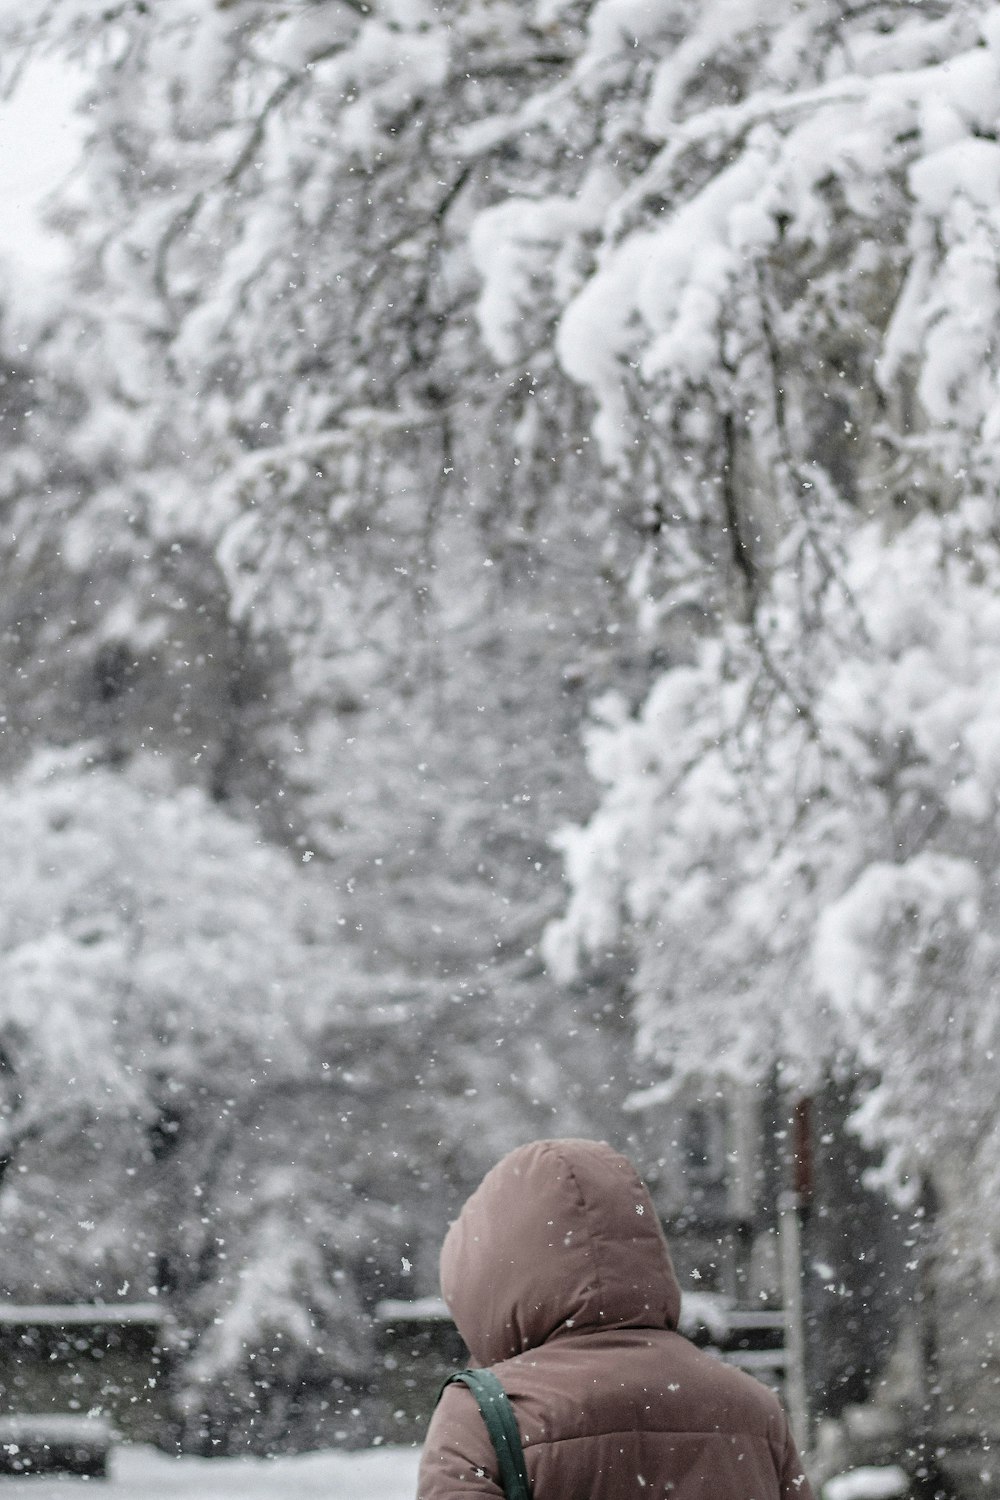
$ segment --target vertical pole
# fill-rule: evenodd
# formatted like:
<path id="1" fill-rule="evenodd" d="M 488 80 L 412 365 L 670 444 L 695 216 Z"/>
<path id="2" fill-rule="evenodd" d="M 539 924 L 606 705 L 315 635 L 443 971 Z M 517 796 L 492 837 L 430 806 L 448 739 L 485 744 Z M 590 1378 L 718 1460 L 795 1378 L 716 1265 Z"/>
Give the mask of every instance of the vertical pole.
<path id="1" fill-rule="evenodd" d="M 803 1453 L 809 1450 L 811 1439 L 805 1372 L 805 1347 L 799 1195 L 791 1190 L 781 1193 L 778 1204 L 780 1249 L 785 1329 L 785 1383 L 786 1403 L 790 1424 L 798 1445 Z"/>
<path id="2" fill-rule="evenodd" d="M 794 1104 L 791 1117 L 792 1133 L 792 1187 L 798 1198 L 798 1206 L 804 1214 L 809 1208 L 814 1190 L 815 1178 L 813 1148 L 812 1101 L 808 1096 L 802 1096 Z"/>

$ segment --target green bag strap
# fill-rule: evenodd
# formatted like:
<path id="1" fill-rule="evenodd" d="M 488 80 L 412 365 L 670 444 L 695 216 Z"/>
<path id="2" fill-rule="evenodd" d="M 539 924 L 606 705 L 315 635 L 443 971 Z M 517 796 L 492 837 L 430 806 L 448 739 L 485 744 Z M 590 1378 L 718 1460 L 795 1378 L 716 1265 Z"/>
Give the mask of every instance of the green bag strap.
<path id="1" fill-rule="evenodd" d="M 469 1369 L 452 1374 L 442 1385 L 441 1392 L 451 1383 L 463 1383 L 470 1389 L 478 1404 L 498 1459 L 502 1484 L 507 1500 L 533 1500 L 522 1445 L 510 1401 L 499 1379 L 489 1369 Z"/>

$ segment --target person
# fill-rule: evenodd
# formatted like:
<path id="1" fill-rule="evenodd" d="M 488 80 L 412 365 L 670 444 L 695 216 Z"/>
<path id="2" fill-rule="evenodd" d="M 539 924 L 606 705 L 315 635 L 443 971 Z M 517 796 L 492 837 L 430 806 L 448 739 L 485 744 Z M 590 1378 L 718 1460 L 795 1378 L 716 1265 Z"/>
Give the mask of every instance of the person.
<path id="1" fill-rule="evenodd" d="M 534 1500 L 796 1500 L 811 1500 L 811 1492 L 778 1397 L 756 1380 L 698 1349 L 677 1331 L 681 1292 L 648 1190 L 630 1161 L 603 1142 L 559 1138 L 521 1146 L 499 1161 L 468 1200 L 445 1237 L 440 1263 L 442 1293 L 475 1365 L 491 1367 L 512 1402 Z M 430 1422 L 419 1467 L 418 1500 L 495 1500 L 504 1494 L 493 1447 L 474 1395 L 461 1383 L 447 1384 Z"/>

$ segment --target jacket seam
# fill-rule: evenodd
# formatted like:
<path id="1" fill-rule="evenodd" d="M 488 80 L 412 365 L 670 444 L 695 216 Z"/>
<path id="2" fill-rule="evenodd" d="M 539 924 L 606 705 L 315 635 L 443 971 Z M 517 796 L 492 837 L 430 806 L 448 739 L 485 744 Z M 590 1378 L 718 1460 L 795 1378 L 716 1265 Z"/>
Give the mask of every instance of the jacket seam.
<path id="1" fill-rule="evenodd" d="M 559 1153 L 566 1168 L 568 1178 L 572 1183 L 580 1209 L 584 1226 L 588 1228 L 589 1212 L 587 1202 L 573 1164 Z M 591 1276 L 593 1293 L 599 1298 L 602 1290 L 603 1282 L 600 1274 L 598 1258 L 596 1251 L 596 1243 L 598 1236 L 588 1232 L 591 1263 Z M 560 1326 L 566 1326 L 565 1321 Z"/>

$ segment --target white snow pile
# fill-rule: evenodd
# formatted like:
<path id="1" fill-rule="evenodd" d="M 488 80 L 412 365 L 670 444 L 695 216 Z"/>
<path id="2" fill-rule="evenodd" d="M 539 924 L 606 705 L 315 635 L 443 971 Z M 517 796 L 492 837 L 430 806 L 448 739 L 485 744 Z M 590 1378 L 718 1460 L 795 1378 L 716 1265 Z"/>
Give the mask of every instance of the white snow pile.
<path id="1" fill-rule="evenodd" d="M 894 1497 L 906 1495 L 909 1485 L 907 1474 L 897 1465 L 884 1466 L 865 1466 L 836 1475 L 826 1482 L 822 1491 L 824 1500 L 890 1500 Z"/>
<path id="2" fill-rule="evenodd" d="M 416 1489 L 418 1448 L 382 1448 L 353 1453 L 325 1452 L 272 1459 L 224 1459 L 170 1458 L 146 1446 L 126 1446 L 113 1453 L 109 1480 L 99 1482 L 99 1494 L 107 1500 L 214 1500 L 290 1500 L 384 1500 L 410 1500 Z M 4 1500 L 72 1500 L 79 1500 L 84 1479 L 35 1477 L 3 1479 Z"/>

